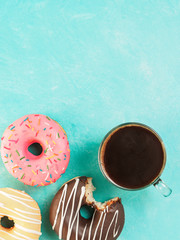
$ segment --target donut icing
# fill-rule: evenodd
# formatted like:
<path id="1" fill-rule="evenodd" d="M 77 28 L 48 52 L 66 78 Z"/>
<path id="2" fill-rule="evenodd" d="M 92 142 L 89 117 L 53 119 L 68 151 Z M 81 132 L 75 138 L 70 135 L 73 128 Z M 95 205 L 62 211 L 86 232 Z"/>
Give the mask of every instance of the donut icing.
<path id="1" fill-rule="evenodd" d="M 50 184 L 55 182 L 65 171 L 69 162 L 70 154 L 69 144 L 66 133 L 62 127 L 55 121 L 47 116 L 40 114 L 31 114 L 20 118 L 10 125 L 5 131 L 2 138 L 1 145 L 1 154 L 4 164 L 9 172 L 17 179 L 25 184 L 35 186 L 42 186 Z M 37 156 L 28 151 L 28 147 L 34 143 L 39 143 L 42 148 L 42 153 Z"/>
<path id="2" fill-rule="evenodd" d="M 55 196 L 51 204 L 50 211 L 50 221 L 52 228 L 56 232 L 60 239 L 67 240 L 110 240 L 117 239 L 121 232 L 124 224 L 124 211 L 123 207 L 119 198 L 112 199 L 105 203 L 100 205 L 101 204 L 94 201 L 96 200 L 90 201 L 88 199 L 88 191 L 87 193 L 88 179 L 90 178 L 84 177 L 78 177 L 73 179 L 62 186 Z M 90 219 L 86 219 L 81 216 L 80 211 L 82 205 L 89 205 L 93 207 L 94 211 L 93 215 Z"/>
<path id="3" fill-rule="evenodd" d="M 14 227 L 13 227 L 9 229 L 4 227 L 0 224 L 0 239 L 3 240 L 13 239 L 16 240 L 38 240 L 41 234 L 41 215 L 40 210 L 36 201 L 32 199 L 29 195 L 24 192 L 10 188 L 0 188 L 0 221 L 2 217 L 7 216 L 9 219 L 14 221 Z"/>

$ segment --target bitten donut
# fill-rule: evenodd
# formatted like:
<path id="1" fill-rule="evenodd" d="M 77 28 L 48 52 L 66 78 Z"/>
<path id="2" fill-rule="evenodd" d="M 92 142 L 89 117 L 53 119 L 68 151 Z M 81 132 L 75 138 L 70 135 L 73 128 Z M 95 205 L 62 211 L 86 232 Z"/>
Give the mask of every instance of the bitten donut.
<path id="1" fill-rule="evenodd" d="M 32 199 L 29 195 L 24 192 L 10 188 L 0 188 L 0 240 L 8 240 L 12 239 L 17 240 L 38 240 L 41 234 L 41 215 L 39 207 L 35 200 Z M 8 217 L 8 221 L 12 222 L 10 229 L 3 225 L 3 219 Z"/>
<path id="2" fill-rule="evenodd" d="M 47 116 L 40 114 L 31 114 L 20 118 L 10 125 L 5 131 L 2 138 L 1 147 L 1 153 L 3 161 L 8 171 L 16 178 L 21 181 L 25 184 L 35 186 L 42 186 L 50 184 L 56 181 L 65 171 L 69 162 L 70 152 L 68 140 L 65 132 L 63 128 L 55 121 Z M 39 151 L 39 155 L 32 154 L 29 150 L 30 147 L 34 147 L 35 149 Z"/>
<path id="3" fill-rule="evenodd" d="M 51 204 L 50 211 L 50 222 L 53 228 L 59 237 L 59 239 L 68 240 L 112 240 L 117 239 L 121 232 L 123 228 L 124 222 L 124 210 L 120 199 L 117 197 L 108 201 L 104 203 L 96 202 L 93 197 L 92 191 L 94 191 L 94 188 L 92 184 L 92 178 L 82 177 L 76 177 L 63 185 L 57 193 L 54 198 Z M 81 216 L 80 210 L 83 205 L 88 205 L 94 208 L 94 213 L 90 219 L 86 219 Z"/>

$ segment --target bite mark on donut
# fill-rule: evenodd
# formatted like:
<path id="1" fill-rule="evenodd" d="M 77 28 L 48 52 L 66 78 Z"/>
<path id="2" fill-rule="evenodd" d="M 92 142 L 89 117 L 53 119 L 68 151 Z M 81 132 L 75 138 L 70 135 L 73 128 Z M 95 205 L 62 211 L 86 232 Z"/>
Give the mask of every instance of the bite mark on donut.
<path id="1" fill-rule="evenodd" d="M 93 196 L 93 193 L 96 189 L 93 184 L 92 182 L 92 178 L 88 177 L 86 182 L 85 189 L 85 195 L 86 201 L 89 206 L 92 206 L 96 209 L 100 211 L 104 211 L 106 209 L 108 212 L 108 207 L 109 207 L 119 201 L 120 202 L 122 201 L 117 197 L 114 198 L 104 202 L 103 203 L 101 202 L 96 201 Z"/>

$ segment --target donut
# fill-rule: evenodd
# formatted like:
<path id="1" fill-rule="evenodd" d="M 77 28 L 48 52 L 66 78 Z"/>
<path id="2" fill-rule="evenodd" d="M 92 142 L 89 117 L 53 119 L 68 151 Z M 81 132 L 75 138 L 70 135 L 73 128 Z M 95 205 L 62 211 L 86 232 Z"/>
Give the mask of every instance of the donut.
<path id="1" fill-rule="evenodd" d="M 62 127 L 55 121 L 49 117 L 41 114 L 29 114 L 17 120 L 10 125 L 5 131 L 1 140 L 1 153 L 4 164 L 8 171 L 17 179 L 25 184 L 35 186 L 41 186 L 48 185 L 57 181 L 65 171 L 69 162 L 70 154 L 69 144 L 66 133 Z M 38 154 L 30 152 L 29 147 L 34 147 Z"/>
<path id="2" fill-rule="evenodd" d="M 103 203 L 97 202 L 95 200 L 92 193 L 95 189 L 92 183 L 92 178 L 84 177 L 77 177 L 64 184 L 57 193 L 53 199 L 50 208 L 50 221 L 52 228 L 56 233 L 59 237 L 59 239 L 68 240 L 110 240 L 117 239 L 121 232 L 123 228 L 124 222 L 124 209 L 120 199 L 117 197 L 108 201 Z M 91 206 L 94 210 L 93 214 L 88 220 L 81 215 L 80 210 L 83 205 Z"/>
<path id="3" fill-rule="evenodd" d="M 30 197 L 29 195 L 22 191 L 17 190 L 10 188 L 0 188 L 0 240 L 11 240 L 9 239 L 18 240 L 36 240 L 40 238 L 41 232 L 41 215 L 39 207 L 35 200 Z M 6 219 L 12 223 L 8 226 L 6 221 L 5 227 L 3 224 L 3 219 Z"/>

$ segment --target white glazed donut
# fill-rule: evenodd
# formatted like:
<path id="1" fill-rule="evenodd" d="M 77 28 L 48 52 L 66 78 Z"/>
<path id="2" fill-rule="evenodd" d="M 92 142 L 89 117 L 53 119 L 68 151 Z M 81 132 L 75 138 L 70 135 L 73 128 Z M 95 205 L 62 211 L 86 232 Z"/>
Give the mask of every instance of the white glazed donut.
<path id="1" fill-rule="evenodd" d="M 39 207 L 35 200 L 30 197 L 29 195 L 24 192 L 10 188 L 0 188 L 0 240 L 38 240 L 41 234 L 41 215 Z M 12 223 L 13 221 L 13 226 L 9 228 L 2 226 L 2 221 L 4 217 L 8 217 L 8 218 Z"/>

